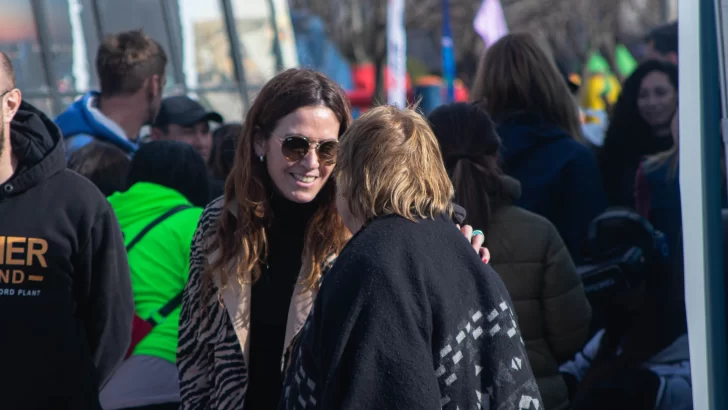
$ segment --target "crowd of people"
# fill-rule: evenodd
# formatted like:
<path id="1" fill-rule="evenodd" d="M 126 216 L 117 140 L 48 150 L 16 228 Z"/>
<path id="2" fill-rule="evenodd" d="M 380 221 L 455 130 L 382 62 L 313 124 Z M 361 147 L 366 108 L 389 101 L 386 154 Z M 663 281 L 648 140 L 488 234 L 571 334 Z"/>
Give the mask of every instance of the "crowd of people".
<path id="1" fill-rule="evenodd" d="M 513 32 L 489 47 L 479 64 L 470 102 L 443 105 L 425 116 L 415 107 L 376 106 L 354 120 L 345 91 L 325 75 L 306 69 L 285 70 L 266 83 L 240 122 L 229 122 L 186 95 L 162 98 L 167 58 L 161 45 L 139 30 L 110 35 L 98 48 L 96 68 L 101 90 L 84 95 L 54 121 L 22 99 L 9 58 L 0 53 L 0 304 L 4 309 L 0 347 L 7 354 L 0 372 L 3 408 L 12 409 L 432 409 L 693 409 L 684 299 L 677 123 L 677 23 L 654 29 L 645 39 L 645 61 L 626 80 L 599 146 L 586 136 L 577 99 L 547 48 L 533 34 Z"/>

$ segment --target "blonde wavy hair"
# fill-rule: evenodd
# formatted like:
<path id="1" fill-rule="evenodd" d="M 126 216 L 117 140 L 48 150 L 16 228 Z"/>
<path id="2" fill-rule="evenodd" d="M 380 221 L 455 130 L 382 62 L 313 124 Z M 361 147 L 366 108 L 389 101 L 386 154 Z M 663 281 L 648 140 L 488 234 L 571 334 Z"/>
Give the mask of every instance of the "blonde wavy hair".
<path id="1" fill-rule="evenodd" d="M 454 189 L 445 168 L 437 140 L 425 118 L 411 108 L 401 110 L 393 106 L 380 106 L 369 111 L 357 119 L 342 137 L 335 174 L 340 194 L 345 198 L 354 217 L 366 224 L 376 217 L 395 214 L 413 221 L 445 214 L 452 215 L 452 200 L 454 196 Z"/>
<path id="2" fill-rule="evenodd" d="M 480 62 L 472 89 L 471 97 L 473 101 L 482 103 L 495 122 L 499 123 L 512 113 L 525 112 L 538 114 L 545 121 L 559 126 L 577 141 L 588 144 L 581 131 L 580 116 L 578 106 L 568 87 L 567 83 L 560 73 L 548 48 L 541 40 L 529 33 L 514 33 L 505 36 L 487 49 Z"/>

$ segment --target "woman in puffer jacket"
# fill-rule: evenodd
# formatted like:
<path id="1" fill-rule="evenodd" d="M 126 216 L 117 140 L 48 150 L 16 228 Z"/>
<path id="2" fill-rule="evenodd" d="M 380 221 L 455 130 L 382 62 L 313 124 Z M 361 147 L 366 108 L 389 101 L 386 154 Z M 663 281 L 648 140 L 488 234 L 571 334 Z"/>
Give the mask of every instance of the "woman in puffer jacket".
<path id="1" fill-rule="evenodd" d="M 530 362 L 546 409 L 563 409 L 569 406 L 567 386 L 559 372 L 559 364 L 571 358 L 587 341 L 591 316 L 591 308 L 569 253 L 553 224 L 546 219 L 512 204 L 520 195 L 520 184 L 516 180 L 504 175 L 497 165 L 501 145 L 489 115 L 474 104 L 457 103 L 437 108 L 428 118 L 439 141 L 448 173 L 455 187 L 456 202 L 468 209 L 467 222 L 472 225 L 485 228 L 486 244 L 491 253 L 491 264 L 504 281 L 513 301 Z"/>

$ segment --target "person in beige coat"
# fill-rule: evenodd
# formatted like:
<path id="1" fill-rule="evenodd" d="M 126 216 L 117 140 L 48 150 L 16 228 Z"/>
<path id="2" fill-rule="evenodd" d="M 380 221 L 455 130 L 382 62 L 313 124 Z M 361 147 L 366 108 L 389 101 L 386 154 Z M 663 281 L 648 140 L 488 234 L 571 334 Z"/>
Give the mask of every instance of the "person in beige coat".
<path id="1" fill-rule="evenodd" d="M 568 251 L 553 224 L 542 217 L 511 204 L 520 196 L 520 182 L 504 175 L 498 166 L 498 161 L 501 145 L 489 115 L 475 104 L 458 103 L 438 107 L 428 118 L 439 141 L 447 170 L 456 190 L 456 201 L 467 210 L 467 222 L 471 225 L 485 228 L 486 242 L 492 257 L 490 263 L 503 280 L 512 298 L 529 359 L 546 409 L 566 409 L 569 404 L 567 387 L 559 371 L 559 365 L 568 360 L 583 347 L 589 336 L 591 309 L 580 278 Z"/>

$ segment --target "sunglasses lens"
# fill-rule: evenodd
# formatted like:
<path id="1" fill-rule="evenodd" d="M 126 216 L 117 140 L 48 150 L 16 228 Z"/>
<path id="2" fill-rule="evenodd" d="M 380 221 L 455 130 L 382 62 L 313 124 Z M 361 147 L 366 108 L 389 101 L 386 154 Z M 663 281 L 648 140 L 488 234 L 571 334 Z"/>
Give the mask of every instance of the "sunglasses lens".
<path id="1" fill-rule="evenodd" d="M 325 163 L 330 164 L 335 163 L 338 151 L 338 143 L 334 141 L 329 141 L 323 143 L 319 146 L 318 153 L 320 160 Z"/>
<path id="2" fill-rule="evenodd" d="M 306 156 L 311 146 L 307 139 L 300 137 L 287 137 L 282 144 L 282 152 L 286 159 L 293 162 L 300 160 Z M 338 150 L 338 141 L 326 141 L 318 146 L 317 153 L 320 161 L 328 165 L 335 163 Z"/>
<path id="3" fill-rule="evenodd" d="M 291 161 L 297 161 L 305 157 L 308 151 L 309 147 L 309 143 L 305 139 L 298 137 L 288 137 L 283 141 L 282 146 L 282 152 L 285 158 Z"/>

